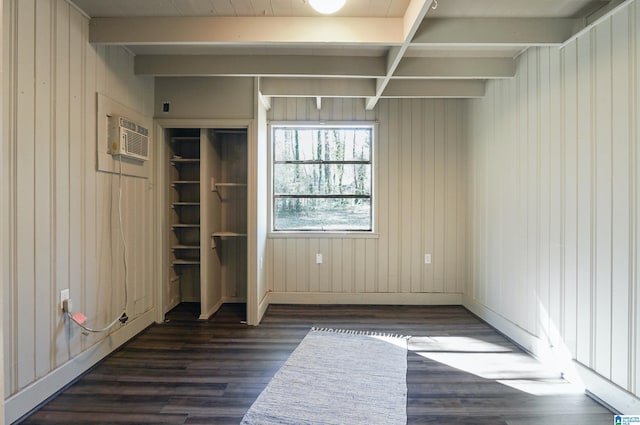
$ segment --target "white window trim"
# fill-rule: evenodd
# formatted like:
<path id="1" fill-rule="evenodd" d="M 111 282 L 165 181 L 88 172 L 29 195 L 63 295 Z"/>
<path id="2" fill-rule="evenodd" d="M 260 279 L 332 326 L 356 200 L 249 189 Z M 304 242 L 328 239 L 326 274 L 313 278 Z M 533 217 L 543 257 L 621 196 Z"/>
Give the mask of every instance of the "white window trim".
<path id="1" fill-rule="evenodd" d="M 346 238 L 361 239 L 378 238 L 378 160 L 378 121 L 270 121 L 268 123 L 267 146 L 268 168 L 267 174 L 268 182 L 268 192 L 267 196 L 269 201 L 268 212 L 268 238 L 276 239 L 281 238 Z M 358 230 L 349 231 L 339 230 L 333 231 L 329 230 L 325 231 L 306 231 L 296 230 L 290 231 L 282 230 L 274 231 L 273 226 L 273 145 L 272 137 L 274 127 L 332 127 L 330 126 L 355 127 L 370 127 L 372 131 L 372 140 L 373 144 L 371 155 L 372 172 L 371 205 L 371 223 L 372 229 L 364 231 Z"/>

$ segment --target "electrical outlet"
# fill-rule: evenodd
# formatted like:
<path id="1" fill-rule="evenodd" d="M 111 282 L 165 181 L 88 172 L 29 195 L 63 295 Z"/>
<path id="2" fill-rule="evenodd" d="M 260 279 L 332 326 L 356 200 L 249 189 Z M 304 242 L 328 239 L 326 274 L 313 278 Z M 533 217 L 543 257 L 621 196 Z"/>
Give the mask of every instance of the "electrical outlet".
<path id="1" fill-rule="evenodd" d="M 323 262 L 323 255 L 321 253 L 317 253 L 316 256 L 316 264 L 322 264 Z"/>
<path id="2" fill-rule="evenodd" d="M 70 291 L 68 288 L 66 289 L 61 290 L 60 295 L 60 308 L 63 308 L 63 305 L 64 301 L 69 300 L 70 296 Z"/>
<path id="3" fill-rule="evenodd" d="M 432 261 L 431 254 L 425 254 L 424 259 L 425 264 L 431 264 Z"/>

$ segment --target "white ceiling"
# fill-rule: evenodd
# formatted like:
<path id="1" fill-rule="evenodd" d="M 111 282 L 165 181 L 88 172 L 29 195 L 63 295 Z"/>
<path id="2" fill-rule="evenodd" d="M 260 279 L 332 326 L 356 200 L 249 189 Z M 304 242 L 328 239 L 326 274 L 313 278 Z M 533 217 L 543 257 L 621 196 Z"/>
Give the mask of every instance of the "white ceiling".
<path id="1" fill-rule="evenodd" d="M 380 97 L 481 97 L 486 79 L 513 77 L 515 64 L 514 58 L 529 46 L 560 46 L 601 17 L 630 0 L 349 0 L 341 11 L 331 16 L 319 15 L 303 0 L 70 0 L 91 18 L 90 39 L 93 43 L 123 45 L 136 55 L 136 72 L 142 75 L 169 76 L 219 76 L 242 75 L 263 77 L 270 96 L 344 96 L 365 98 L 369 107 L 373 107 Z"/>

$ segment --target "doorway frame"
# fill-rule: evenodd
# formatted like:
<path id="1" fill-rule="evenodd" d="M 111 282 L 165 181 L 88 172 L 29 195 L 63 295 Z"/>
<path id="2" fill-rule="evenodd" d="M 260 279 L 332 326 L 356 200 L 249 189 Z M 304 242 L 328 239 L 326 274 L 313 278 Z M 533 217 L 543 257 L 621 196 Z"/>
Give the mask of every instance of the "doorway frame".
<path id="1" fill-rule="evenodd" d="M 168 239 L 167 193 L 165 189 L 168 185 L 167 166 L 169 160 L 168 155 L 168 145 L 165 139 L 165 130 L 173 128 L 198 129 L 235 128 L 247 130 L 247 269 L 247 281 L 246 320 L 248 325 L 258 325 L 257 282 L 255 280 L 257 265 L 254 248 L 257 244 L 257 236 L 252 225 L 257 219 L 255 196 L 256 181 L 255 168 L 255 153 L 257 138 L 254 119 L 195 119 L 173 118 L 160 118 L 154 120 L 155 157 L 153 161 L 153 171 L 155 188 L 155 209 L 154 213 L 155 229 L 155 238 L 154 266 L 156 273 L 154 292 L 155 303 L 158 307 L 155 319 L 157 323 L 162 323 L 165 318 L 164 306 L 165 292 L 165 283 L 168 279 L 169 261 L 166 254 L 169 250 Z"/>

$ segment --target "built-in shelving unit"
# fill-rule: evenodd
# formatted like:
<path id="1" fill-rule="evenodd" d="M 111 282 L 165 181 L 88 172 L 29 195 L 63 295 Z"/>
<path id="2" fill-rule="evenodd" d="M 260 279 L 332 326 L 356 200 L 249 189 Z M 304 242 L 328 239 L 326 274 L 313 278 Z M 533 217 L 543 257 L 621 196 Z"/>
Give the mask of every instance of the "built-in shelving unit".
<path id="1" fill-rule="evenodd" d="M 201 263 L 200 252 L 201 241 L 200 208 L 200 132 L 192 130 L 176 130 L 171 132 L 169 139 L 169 191 L 170 209 L 169 213 L 170 221 L 169 252 L 171 269 L 169 284 L 170 307 L 184 301 L 198 301 L 200 285 L 200 267 Z"/>
<path id="2" fill-rule="evenodd" d="M 215 194 L 213 205 L 214 218 L 211 234 L 211 245 L 215 252 L 216 258 L 220 265 L 219 278 L 222 286 L 224 299 L 230 301 L 246 301 L 247 263 L 247 133 L 245 129 L 217 129 L 211 131 L 210 139 L 213 147 L 212 161 L 215 165 L 212 170 L 211 179 L 211 189 Z"/>
<path id="3" fill-rule="evenodd" d="M 193 129 L 166 129 L 168 151 L 169 231 L 168 252 L 171 270 L 164 295 L 170 299 L 165 305 L 165 312 L 181 302 L 199 302 L 201 307 L 200 318 L 207 319 L 225 302 L 246 302 L 247 280 L 247 129 Z"/>

